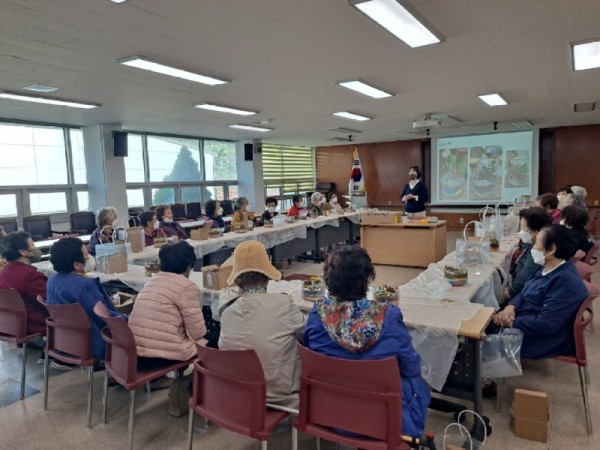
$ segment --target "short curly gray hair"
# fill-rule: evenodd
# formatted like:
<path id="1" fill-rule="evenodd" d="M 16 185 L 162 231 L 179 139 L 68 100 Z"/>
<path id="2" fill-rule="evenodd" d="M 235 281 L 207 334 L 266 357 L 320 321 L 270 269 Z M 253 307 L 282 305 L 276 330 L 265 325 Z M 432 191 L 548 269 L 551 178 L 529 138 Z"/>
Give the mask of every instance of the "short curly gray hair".
<path id="1" fill-rule="evenodd" d="M 311 196 L 311 203 L 315 204 L 325 197 L 321 192 L 315 191 L 317 192 L 313 192 Z"/>
<path id="2" fill-rule="evenodd" d="M 243 205 L 249 203 L 248 199 L 245 197 L 239 197 L 236 201 L 235 205 L 235 209 L 238 210 L 240 210 Z"/>
<path id="3" fill-rule="evenodd" d="M 101 208 L 98 212 L 96 216 L 96 222 L 99 227 L 103 227 L 107 225 L 109 217 L 117 218 L 117 212 L 116 208 L 111 206 L 106 206 L 108 207 Z"/>

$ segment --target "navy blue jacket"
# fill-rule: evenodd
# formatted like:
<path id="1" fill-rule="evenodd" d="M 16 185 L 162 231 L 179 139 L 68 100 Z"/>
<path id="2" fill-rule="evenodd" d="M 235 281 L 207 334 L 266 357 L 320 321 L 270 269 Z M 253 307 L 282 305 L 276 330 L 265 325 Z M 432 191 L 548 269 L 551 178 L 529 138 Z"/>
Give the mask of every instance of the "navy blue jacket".
<path id="1" fill-rule="evenodd" d="M 537 359 L 574 354 L 575 346 L 573 332 L 575 316 L 581 304 L 588 296 L 588 291 L 572 262 L 566 262 L 556 268 L 546 275 L 542 275 L 542 267 L 538 270 L 530 281 L 526 283 L 523 289 L 509 304 L 514 305 L 516 309 L 513 327 L 523 330 L 524 335 L 523 344 L 521 350 L 521 356 L 528 358 Z"/>
<path id="2" fill-rule="evenodd" d="M 420 372 L 420 357 L 413 348 L 411 338 L 404 324 L 400 309 L 395 306 L 390 306 L 385 313 L 381 333 L 377 342 L 371 347 L 360 353 L 354 353 L 345 349 L 331 338 L 325 328 L 317 311 L 316 303 L 309 316 L 304 335 L 304 343 L 311 350 L 328 356 L 356 360 L 375 360 L 396 357 L 398 361 L 401 378 L 402 396 L 402 432 L 407 435 L 418 437 L 423 435 L 430 398 L 429 390 Z"/>
<path id="3" fill-rule="evenodd" d="M 405 185 L 401 195 L 401 201 L 405 195 L 412 194 L 419 198 L 406 201 L 405 211 L 408 213 L 415 213 L 425 211 L 425 203 L 429 201 L 428 189 L 420 179 L 416 184 L 413 189 L 410 188 L 410 184 L 408 183 Z"/>
<path id="4" fill-rule="evenodd" d="M 91 325 L 92 345 L 92 353 L 94 358 L 100 360 L 104 360 L 105 354 L 105 343 L 101 336 L 101 330 L 106 326 L 104 321 L 92 310 L 98 301 L 102 302 L 113 317 L 127 317 L 118 313 L 102 287 L 98 278 L 91 278 L 73 273 L 66 274 L 62 273 L 56 273 L 49 278 L 47 285 L 47 295 L 46 302 L 49 304 L 67 304 L 80 303 L 88 316 Z"/>
<path id="5" fill-rule="evenodd" d="M 532 243 L 524 244 L 522 246 L 522 253 L 518 260 L 513 273 L 511 273 L 512 277 L 511 283 L 509 289 L 511 299 L 519 293 L 521 292 L 525 285 L 539 269 L 541 266 L 534 262 L 531 252 L 533 245 Z"/>

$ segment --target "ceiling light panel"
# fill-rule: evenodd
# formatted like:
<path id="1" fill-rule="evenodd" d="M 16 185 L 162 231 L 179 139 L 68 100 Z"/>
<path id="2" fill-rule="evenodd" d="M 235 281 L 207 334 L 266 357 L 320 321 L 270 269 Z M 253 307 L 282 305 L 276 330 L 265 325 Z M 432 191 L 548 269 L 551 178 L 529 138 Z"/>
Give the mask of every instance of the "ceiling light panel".
<path id="1" fill-rule="evenodd" d="M 126 2 L 129 0 L 109 0 L 112 2 L 117 4 L 121 4 Z"/>
<path id="2" fill-rule="evenodd" d="M 508 104 L 508 102 L 498 93 L 493 93 L 491 94 L 479 95 L 478 97 L 484 102 L 490 106 L 503 106 Z"/>
<path id="3" fill-rule="evenodd" d="M 393 94 L 392 94 L 358 79 L 353 80 L 341 81 L 340 80 L 337 84 L 348 89 L 355 91 L 373 98 L 378 99 L 384 98 L 393 97 Z"/>
<path id="4" fill-rule="evenodd" d="M 571 44 L 572 50 L 572 58 L 573 70 L 577 71 L 598 68 L 600 68 L 600 41 L 597 40 L 592 42 L 578 43 Z"/>
<path id="5" fill-rule="evenodd" d="M 370 120 L 373 118 L 346 111 L 338 111 L 340 112 L 335 112 L 331 114 L 340 117 L 358 121 L 365 121 Z"/>
<path id="6" fill-rule="evenodd" d="M 270 128 L 256 126 L 244 124 L 232 124 L 234 125 L 229 125 L 230 128 L 247 130 L 251 131 L 264 132 L 268 132 L 273 130 Z"/>
<path id="7" fill-rule="evenodd" d="M 42 92 L 47 93 L 56 91 L 59 89 L 56 87 L 46 85 L 36 84 L 32 84 L 30 85 L 25 86 L 21 89 L 36 92 Z"/>
<path id="8" fill-rule="evenodd" d="M 402 2 L 395 0 L 349 0 L 350 4 L 412 48 L 424 46 L 438 43 L 442 41 L 443 37 L 436 31 L 422 18 L 414 11 Z"/>
<path id="9" fill-rule="evenodd" d="M 57 99 L 16 94 L 8 92 L 0 92 L 0 98 L 22 101 L 52 105 L 59 106 L 63 106 L 84 109 L 90 109 L 97 108 L 101 105 L 95 104 L 91 104 Z"/>
<path id="10" fill-rule="evenodd" d="M 209 85 L 217 85 L 230 83 L 230 80 L 228 80 L 208 75 L 201 74 L 185 70 L 162 64 L 141 56 L 136 56 L 119 60 L 117 62 L 121 64 L 149 71 L 196 82 Z"/>
<path id="11" fill-rule="evenodd" d="M 252 111 L 220 105 L 213 104 L 207 103 L 197 104 L 193 106 L 200 109 L 202 109 L 226 113 L 238 115 L 247 116 L 253 115 L 258 113 L 256 111 Z"/>

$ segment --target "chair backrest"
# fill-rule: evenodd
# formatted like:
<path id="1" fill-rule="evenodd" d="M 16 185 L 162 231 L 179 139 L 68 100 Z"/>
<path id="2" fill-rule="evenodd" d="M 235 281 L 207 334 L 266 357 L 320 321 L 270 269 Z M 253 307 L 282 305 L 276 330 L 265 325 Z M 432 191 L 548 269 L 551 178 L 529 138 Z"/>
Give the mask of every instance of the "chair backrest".
<path id="1" fill-rule="evenodd" d="M 70 214 L 71 233 L 87 234 L 91 234 L 96 228 L 96 220 L 94 212 L 82 211 Z"/>
<path id="2" fill-rule="evenodd" d="M 135 339 L 126 321 L 120 317 L 115 317 L 101 316 L 106 323 L 107 327 L 102 330 L 102 337 L 106 342 L 105 365 L 110 367 L 112 375 L 120 382 L 127 384 L 135 383 L 137 370 L 137 351 Z"/>
<path id="3" fill-rule="evenodd" d="M 600 247 L 600 240 L 595 240 L 597 241 L 594 241 L 593 247 L 589 250 L 585 257 L 584 262 L 591 265 L 594 263 L 593 259 L 595 256 L 597 252 Z"/>
<path id="4" fill-rule="evenodd" d="M 187 218 L 186 212 L 185 205 L 180 203 L 175 203 L 177 204 L 173 204 L 170 206 L 172 211 L 174 220 L 183 219 Z"/>
<path id="5" fill-rule="evenodd" d="M 78 303 L 54 305 L 41 302 L 48 309 L 49 316 L 46 320 L 47 328 L 47 348 L 49 352 L 56 351 L 83 361 L 92 359 L 92 349 L 91 326 L 89 319 L 83 307 Z"/>
<path id="6" fill-rule="evenodd" d="M 18 226 L 16 218 L 2 218 L 4 219 L 0 219 L 0 225 L 3 227 L 5 232 L 8 233 L 18 231 Z"/>
<path id="7" fill-rule="evenodd" d="M 195 219 L 201 216 L 202 215 L 201 208 L 201 203 L 199 202 L 191 202 L 186 204 L 186 214 L 187 218 L 191 219 Z"/>
<path id="8" fill-rule="evenodd" d="M 16 340 L 21 339 L 27 335 L 27 313 L 25 305 L 19 293 L 14 289 L 0 289 L 0 340 Z"/>
<path id="9" fill-rule="evenodd" d="M 46 215 L 37 215 L 35 216 L 29 216 L 23 218 L 23 226 L 24 230 L 31 235 L 34 240 L 39 240 L 50 237 L 52 236 L 51 223 L 50 216 Z"/>
<path id="10" fill-rule="evenodd" d="M 595 271 L 594 267 L 579 260 L 575 262 L 575 266 L 580 277 L 584 280 L 591 283 L 591 276 L 594 271 Z"/>
<path id="11" fill-rule="evenodd" d="M 584 332 L 586 327 L 593 319 L 593 312 L 592 303 L 597 297 L 600 291 L 594 286 L 595 290 L 591 290 L 587 282 L 586 285 L 590 294 L 581 305 L 575 317 L 574 330 L 574 335 L 576 350 L 576 355 L 577 364 L 581 366 L 587 365 L 587 361 Z"/>
<path id="12" fill-rule="evenodd" d="M 341 429 L 387 442 L 390 449 L 400 445 L 402 431 L 401 426 L 402 398 L 399 367 L 396 358 L 388 358 L 380 360 L 357 361 L 330 357 L 316 353 L 298 344 L 302 365 L 300 396 L 300 404 L 298 420 L 300 430 L 311 424 L 331 428 Z"/>
<path id="13" fill-rule="evenodd" d="M 220 200 L 220 205 L 223 209 L 223 215 L 230 215 L 234 213 L 234 202 L 231 200 Z"/>
<path id="14" fill-rule="evenodd" d="M 266 395 L 266 384 L 261 364 L 254 350 L 219 350 L 197 345 L 198 359 L 194 364 L 194 382 L 193 403 L 197 405 L 205 418 L 231 430 L 242 434 L 249 435 L 263 428 L 265 423 Z"/>

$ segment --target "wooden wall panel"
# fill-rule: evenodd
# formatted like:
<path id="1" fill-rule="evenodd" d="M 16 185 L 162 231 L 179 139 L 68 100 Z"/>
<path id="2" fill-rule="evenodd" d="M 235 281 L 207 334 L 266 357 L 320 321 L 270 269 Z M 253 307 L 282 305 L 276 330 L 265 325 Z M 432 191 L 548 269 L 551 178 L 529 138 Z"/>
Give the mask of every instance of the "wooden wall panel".
<path id="1" fill-rule="evenodd" d="M 417 164 L 423 166 L 421 147 L 421 140 L 412 140 L 410 141 L 397 141 L 376 143 L 322 147 L 316 147 L 316 162 L 317 182 L 336 182 L 339 194 L 347 194 L 349 177 L 351 171 L 352 153 L 357 147 L 365 179 L 365 183 L 368 194 L 368 201 L 371 206 L 404 206 L 400 201 L 400 194 L 408 178 L 408 167 Z"/>

